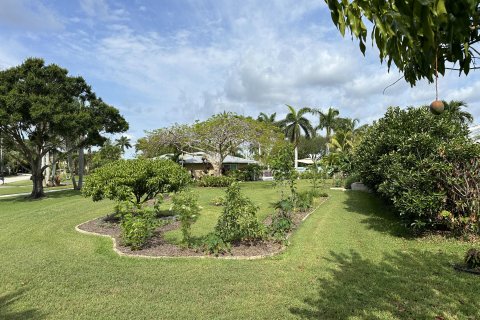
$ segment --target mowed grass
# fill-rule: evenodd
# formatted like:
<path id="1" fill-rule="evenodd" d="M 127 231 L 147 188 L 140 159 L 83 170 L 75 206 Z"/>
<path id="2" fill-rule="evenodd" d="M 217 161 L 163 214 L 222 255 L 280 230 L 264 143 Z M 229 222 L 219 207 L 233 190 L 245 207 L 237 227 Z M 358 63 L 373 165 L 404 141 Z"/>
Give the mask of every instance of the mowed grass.
<path id="1" fill-rule="evenodd" d="M 113 203 L 107 201 L 94 203 L 72 191 L 51 193 L 47 199 L 33 201 L 17 198 L 0 200 L 0 319 L 212 319 L 433 319 L 437 316 L 447 319 L 480 319 L 480 277 L 454 271 L 449 264 L 459 261 L 470 244 L 452 240 L 429 240 L 410 238 L 385 206 L 372 195 L 358 192 L 329 191 L 330 198 L 304 222 L 290 240 L 291 244 L 284 253 L 272 258 L 259 260 L 185 259 L 149 259 L 121 257 L 113 253 L 111 239 L 81 234 L 73 230 L 76 224 L 112 212 Z M 243 184 L 245 192 L 258 197 L 255 201 L 264 202 L 261 191 L 270 192 L 271 183 Z M 223 193 L 216 189 L 196 189 L 203 201 Z M 205 218 L 219 214 L 206 205 L 202 213 Z"/>
<path id="2" fill-rule="evenodd" d="M 31 193 L 32 189 L 32 181 L 30 180 L 20 180 L 22 181 L 18 181 L 2 184 L 4 185 L 0 184 L 0 195 L 5 195 L 25 193 Z M 65 189 L 70 188 L 71 188 L 71 184 L 68 182 L 65 183 L 68 184 L 64 186 L 50 187 L 46 187 L 45 186 L 44 191 Z"/>

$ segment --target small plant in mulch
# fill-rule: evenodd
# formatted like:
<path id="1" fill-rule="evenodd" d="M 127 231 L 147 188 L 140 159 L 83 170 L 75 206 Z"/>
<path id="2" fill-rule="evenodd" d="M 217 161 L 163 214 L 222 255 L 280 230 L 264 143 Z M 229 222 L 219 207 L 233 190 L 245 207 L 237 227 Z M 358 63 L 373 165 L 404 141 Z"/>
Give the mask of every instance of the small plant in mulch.
<path id="1" fill-rule="evenodd" d="M 462 271 L 476 274 L 480 275 L 480 249 L 472 248 L 467 251 L 465 255 L 463 264 L 456 264 L 455 263 L 454 268 L 460 271 Z"/>
<path id="2" fill-rule="evenodd" d="M 182 238 L 182 245 L 187 247 L 191 247 L 192 243 L 191 227 L 198 219 L 201 208 L 198 204 L 198 195 L 191 192 L 185 192 L 185 191 L 176 194 L 172 199 L 172 205 L 171 209 L 178 215 L 181 224 Z"/>

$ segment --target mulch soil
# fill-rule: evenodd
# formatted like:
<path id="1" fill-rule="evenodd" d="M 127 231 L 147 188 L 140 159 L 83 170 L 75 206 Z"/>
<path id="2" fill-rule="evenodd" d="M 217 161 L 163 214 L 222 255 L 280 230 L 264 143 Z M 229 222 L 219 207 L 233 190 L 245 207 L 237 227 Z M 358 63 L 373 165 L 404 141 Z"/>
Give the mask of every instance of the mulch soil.
<path id="1" fill-rule="evenodd" d="M 110 236 L 116 240 L 116 249 L 125 254 L 134 256 L 167 257 L 204 256 L 208 255 L 199 248 L 186 248 L 167 242 L 163 236 L 166 232 L 180 228 L 180 222 L 170 218 L 171 222 L 156 229 L 155 234 L 149 241 L 145 247 L 140 250 L 132 250 L 128 247 L 122 245 L 120 226 L 118 222 L 110 222 L 107 217 L 101 217 L 96 219 L 86 222 L 78 226 L 79 229 L 85 231 L 97 234 Z M 231 251 L 219 256 L 228 257 L 249 258 L 273 255 L 279 252 L 284 248 L 283 244 L 271 240 L 251 243 L 238 243 L 232 244 Z M 302 222 L 305 217 L 317 208 L 304 212 L 297 212 L 293 218 L 294 226 L 293 231 Z"/>

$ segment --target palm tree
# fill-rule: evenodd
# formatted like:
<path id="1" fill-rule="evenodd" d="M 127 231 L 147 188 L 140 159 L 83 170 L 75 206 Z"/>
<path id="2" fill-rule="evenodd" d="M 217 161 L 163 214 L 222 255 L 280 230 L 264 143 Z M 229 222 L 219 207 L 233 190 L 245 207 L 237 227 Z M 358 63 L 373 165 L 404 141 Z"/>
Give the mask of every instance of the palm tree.
<path id="1" fill-rule="evenodd" d="M 116 139 L 116 146 L 120 147 L 120 148 L 123 154 L 125 151 L 125 149 L 129 149 L 133 147 L 132 146 L 129 138 L 125 136 L 122 136 L 118 139 Z"/>
<path id="2" fill-rule="evenodd" d="M 474 120 L 472 115 L 468 112 L 462 110 L 462 107 L 468 107 L 467 103 L 463 101 L 462 101 L 453 100 L 449 102 L 443 101 L 444 105 L 446 111 L 450 112 L 453 115 L 463 124 L 471 124 Z"/>
<path id="3" fill-rule="evenodd" d="M 332 148 L 334 152 L 338 153 L 342 153 L 347 152 L 353 148 L 354 146 L 354 138 L 353 131 L 347 130 L 338 130 L 331 138 L 331 142 L 327 144 Z"/>
<path id="4" fill-rule="evenodd" d="M 338 119 L 339 111 L 336 109 L 331 107 L 326 111 L 328 112 L 324 112 L 319 110 L 314 110 L 314 113 L 319 115 L 319 124 L 315 129 L 315 130 L 319 130 L 326 129 L 327 148 L 326 151 L 327 155 L 329 152 L 329 147 L 328 143 L 332 141 L 331 140 L 332 133 L 336 126 Z"/>
<path id="5" fill-rule="evenodd" d="M 284 128 L 285 135 L 289 140 L 290 142 L 294 144 L 295 150 L 295 168 L 299 167 L 298 166 L 298 147 L 299 139 L 302 133 L 303 132 L 308 139 L 314 134 L 314 130 L 309 120 L 303 116 L 314 111 L 310 108 L 302 108 L 298 110 L 289 105 L 285 105 L 288 107 L 289 111 L 284 120 L 279 121 L 278 124 L 281 128 Z"/>
<path id="6" fill-rule="evenodd" d="M 258 121 L 271 124 L 276 124 L 276 113 L 272 113 L 270 116 L 262 112 L 261 112 L 257 118 L 257 122 Z"/>

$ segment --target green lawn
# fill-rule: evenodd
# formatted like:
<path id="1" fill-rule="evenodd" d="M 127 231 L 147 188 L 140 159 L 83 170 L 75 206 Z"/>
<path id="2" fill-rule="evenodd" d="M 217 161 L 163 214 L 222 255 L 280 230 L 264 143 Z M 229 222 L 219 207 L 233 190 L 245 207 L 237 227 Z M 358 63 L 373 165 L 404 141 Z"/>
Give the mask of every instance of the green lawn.
<path id="1" fill-rule="evenodd" d="M 3 184 L 0 184 L 0 195 L 5 195 L 23 193 L 30 193 L 32 190 L 32 181 L 30 180 L 25 180 L 23 181 L 17 181 Z M 65 186 L 51 187 L 47 187 L 43 190 L 47 191 L 51 190 L 71 188 L 71 182 L 63 182 L 67 184 Z"/>
<path id="2" fill-rule="evenodd" d="M 32 318 L 65 319 L 283 319 L 293 318 L 314 319 L 434 319 L 436 315 L 448 319 L 480 319 L 480 277 L 454 271 L 449 264 L 459 260 L 470 245 L 453 240 L 425 240 L 409 238 L 381 202 L 368 193 L 329 191 L 331 197 L 293 234 L 290 247 L 282 254 L 273 258 L 252 261 L 211 259 L 149 259 L 121 257 L 113 253 L 111 239 L 81 234 L 74 230 L 74 226 L 85 221 L 112 212 L 112 202 L 94 203 L 72 191 L 51 193 L 47 199 L 31 201 L 20 198 L 0 199 L 0 319 Z M 220 209 L 205 205 L 208 200 L 221 194 L 218 189 L 197 189 L 204 207 L 202 219 L 195 229 L 199 233 L 214 220 Z M 268 192 L 275 192 L 269 183 L 244 184 L 249 193 L 262 207 L 260 215 L 268 214 Z"/>

